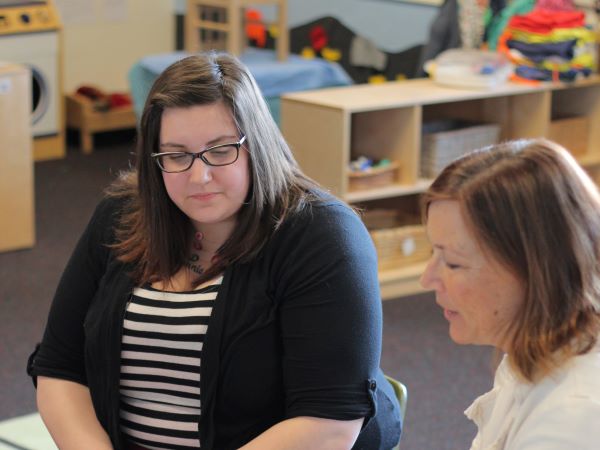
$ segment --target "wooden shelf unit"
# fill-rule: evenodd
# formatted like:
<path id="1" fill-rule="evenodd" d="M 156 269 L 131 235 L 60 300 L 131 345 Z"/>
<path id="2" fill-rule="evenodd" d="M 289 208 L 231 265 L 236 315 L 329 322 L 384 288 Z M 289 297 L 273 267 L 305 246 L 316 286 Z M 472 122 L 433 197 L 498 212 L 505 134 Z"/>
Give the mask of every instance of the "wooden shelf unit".
<path id="1" fill-rule="evenodd" d="M 67 128 L 78 129 L 80 136 L 80 146 L 83 154 L 90 154 L 93 152 L 94 142 L 94 134 L 100 132 L 104 132 L 122 129 L 134 129 L 137 125 L 137 121 L 134 110 L 132 105 L 126 105 L 103 111 L 95 110 L 93 101 L 82 95 L 76 93 L 66 95 L 65 99 L 66 103 L 66 124 Z"/>
<path id="2" fill-rule="evenodd" d="M 567 148 L 574 138 L 584 142 L 583 149 L 573 155 L 596 181 L 600 181 L 600 128 L 592 125 L 600 121 L 600 76 L 595 76 L 573 84 L 543 84 L 536 86 L 510 83 L 487 90 L 458 89 L 441 86 L 427 79 L 419 79 L 374 85 L 360 85 L 284 94 L 281 100 L 281 125 L 283 133 L 303 170 L 311 177 L 348 202 L 365 204 L 383 199 L 392 199 L 423 193 L 432 181 L 419 177 L 421 138 L 421 130 L 424 122 L 443 119 L 461 119 L 500 125 L 500 140 L 547 136 L 560 137 Z M 401 163 L 397 184 L 366 191 L 348 192 L 348 163 L 358 155 L 366 155 L 375 159 L 388 158 Z M 394 298 L 424 291 L 418 284 L 418 278 L 424 267 L 424 262 L 392 271 L 380 271 L 380 279 L 383 299 Z M 586 136 L 575 136 L 571 133 L 560 133 L 565 125 L 558 121 L 578 118 L 582 121 L 576 129 L 585 131 Z"/>
<path id="3" fill-rule="evenodd" d="M 289 49 L 289 38 L 287 4 L 287 0 L 187 0 L 187 10 L 185 19 L 184 42 L 185 50 L 189 52 L 196 52 L 213 49 L 225 51 L 237 56 L 241 55 L 247 43 L 245 32 L 245 8 L 259 6 L 276 6 L 276 19 L 274 25 L 277 29 L 277 35 L 275 40 L 276 54 L 279 61 L 287 60 Z"/>

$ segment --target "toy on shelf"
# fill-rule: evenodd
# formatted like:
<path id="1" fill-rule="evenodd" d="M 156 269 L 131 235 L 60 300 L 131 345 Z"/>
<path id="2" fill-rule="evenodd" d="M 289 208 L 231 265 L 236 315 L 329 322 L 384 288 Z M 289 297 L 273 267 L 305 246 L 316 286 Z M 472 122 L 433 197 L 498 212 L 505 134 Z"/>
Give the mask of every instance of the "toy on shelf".
<path id="1" fill-rule="evenodd" d="M 353 191 L 370 189 L 387 186 L 396 182 L 399 166 L 397 162 L 385 159 L 375 162 L 371 159 L 364 156 L 360 156 L 355 160 L 351 161 L 349 165 L 349 190 Z"/>
<path id="2" fill-rule="evenodd" d="M 263 21 L 262 14 L 259 10 L 251 9 L 247 9 L 245 12 L 245 21 L 246 19 L 245 30 L 246 38 L 253 44 L 260 48 L 264 48 L 266 46 L 267 38 L 267 27 Z"/>
<path id="3" fill-rule="evenodd" d="M 189 52 L 195 52 L 212 49 L 225 51 L 237 56 L 241 55 L 249 38 L 260 47 L 266 45 L 267 33 L 275 39 L 275 44 L 278 61 L 286 60 L 289 52 L 289 35 L 287 23 L 287 0 L 188 0 L 185 22 L 185 50 Z M 276 25 L 267 25 L 262 20 L 262 15 L 256 10 L 246 10 L 254 4 L 277 6 Z"/>

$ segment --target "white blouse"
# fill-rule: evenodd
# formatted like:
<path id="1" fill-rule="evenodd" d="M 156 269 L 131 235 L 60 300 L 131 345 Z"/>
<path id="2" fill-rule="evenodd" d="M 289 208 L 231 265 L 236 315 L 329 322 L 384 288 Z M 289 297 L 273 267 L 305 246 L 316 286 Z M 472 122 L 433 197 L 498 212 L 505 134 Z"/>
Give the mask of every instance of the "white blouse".
<path id="1" fill-rule="evenodd" d="M 590 352 L 573 358 L 563 366 L 534 384 L 522 382 L 512 370 L 505 355 L 496 372 L 493 389 L 475 400 L 464 414 L 478 426 L 478 431 L 470 450 L 600 450 L 600 344 Z"/>

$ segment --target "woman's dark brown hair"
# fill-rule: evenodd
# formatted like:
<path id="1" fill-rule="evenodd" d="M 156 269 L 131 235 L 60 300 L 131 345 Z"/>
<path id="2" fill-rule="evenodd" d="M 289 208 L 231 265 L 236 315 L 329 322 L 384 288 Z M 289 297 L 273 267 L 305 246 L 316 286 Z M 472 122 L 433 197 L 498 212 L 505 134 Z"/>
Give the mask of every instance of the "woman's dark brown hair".
<path id="1" fill-rule="evenodd" d="M 248 149 L 251 184 L 250 192 L 237 217 L 237 225 L 227 242 L 220 248 L 212 266 L 196 280 L 199 284 L 223 271 L 225 267 L 235 262 L 246 262 L 255 257 L 271 236 L 288 216 L 308 206 L 311 200 L 321 197 L 318 186 L 301 172 L 271 115 L 256 83 L 246 67 L 234 57 L 221 53 L 210 52 L 187 57 L 168 67 L 156 80 L 147 97 L 138 132 L 136 169 L 123 175 L 108 191 L 108 195 L 126 197 L 126 204 L 118 225 L 116 251 L 121 261 L 132 264 L 134 280 L 139 283 L 170 279 L 182 266 L 187 259 L 193 233 L 189 219 L 177 208 L 167 195 L 160 170 L 149 155 L 158 152 L 162 114 L 166 108 L 182 108 L 223 102 L 231 112 L 237 127 L 247 138 L 244 146 Z"/>
<path id="2" fill-rule="evenodd" d="M 511 364 L 524 379 L 533 381 L 548 373 L 573 355 L 585 353 L 593 347 L 600 331 L 600 199 L 596 186 L 564 148 L 547 140 L 535 139 L 512 141 L 475 151 L 449 165 L 436 179 L 423 197 L 423 210 L 425 221 L 430 203 L 441 199 L 458 201 L 465 220 L 484 250 L 510 270 L 522 281 L 526 291 L 525 301 L 507 332 L 509 343 L 508 357 Z"/>

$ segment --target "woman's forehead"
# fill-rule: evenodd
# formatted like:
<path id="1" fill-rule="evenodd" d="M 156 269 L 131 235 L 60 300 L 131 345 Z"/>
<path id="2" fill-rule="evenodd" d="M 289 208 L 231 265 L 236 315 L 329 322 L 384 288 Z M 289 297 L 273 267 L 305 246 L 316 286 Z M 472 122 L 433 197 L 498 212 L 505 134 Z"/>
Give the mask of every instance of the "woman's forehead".
<path id="1" fill-rule="evenodd" d="M 463 257 L 475 257 L 482 254 L 482 250 L 474 234 L 466 221 L 461 207 L 459 202 L 455 200 L 438 200 L 431 203 L 429 206 L 427 222 L 427 231 L 431 244 L 436 247 Z"/>

